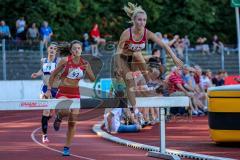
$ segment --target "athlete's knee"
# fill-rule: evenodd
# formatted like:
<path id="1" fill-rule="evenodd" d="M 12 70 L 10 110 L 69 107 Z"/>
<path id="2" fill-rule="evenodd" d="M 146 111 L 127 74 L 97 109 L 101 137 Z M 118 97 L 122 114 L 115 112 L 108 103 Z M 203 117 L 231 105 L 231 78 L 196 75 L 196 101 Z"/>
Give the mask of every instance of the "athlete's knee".
<path id="1" fill-rule="evenodd" d="M 141 52 L 134 52 L 133 54 L 134 60 L 138 63 L 140 63 L 145 62 L 144 58 Z"/>
<path id="2" fill-rule="evenodd" d="M 77 122 L 79 119 L 79 113 L 72 113 L 72 111 L 69 115 L 69 117 L 68 121 L 71 122 Z"/>
<path id="3" fill-rule="evenodd" d="M 137 52 L 133 52 L 134 59 L 135 58 L 142 56 L 142 52 L 140 51 L 135 51 Z"/>
<path id="4" fill-rule="evenodd" d="M 133 80 L 133 74 L 132 73 L 134 72 L 129 71 L 131 72 L 127 72 L 125 76 L 126 81 L 130 81 Z"/>
<path id="5" fill-rule="evenodd" d="M 76 126 L 76 122 L 74 121 L 68 121 L 68 126 L 72 128 L 74 128 Z"/>
<path id="6" fill-rule="evenodd" d="M 43 110 L 43 116 L 50 116 L 50 110 Z"/>

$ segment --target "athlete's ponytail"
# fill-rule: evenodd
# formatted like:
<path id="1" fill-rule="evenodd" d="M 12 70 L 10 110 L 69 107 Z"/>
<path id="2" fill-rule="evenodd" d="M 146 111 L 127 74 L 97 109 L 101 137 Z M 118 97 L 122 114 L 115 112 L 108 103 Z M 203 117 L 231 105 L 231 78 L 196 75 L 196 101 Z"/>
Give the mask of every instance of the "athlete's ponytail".
<path id="1" fill-rule="evenodd" d="M 62 42 L 58 44 L 58 51 L 61 57 L 62 56 L 66 56 L 70 55 L 70 44 L 67 42 Z"/>
<path id="2" fill-rule="evenodd" d="M 131 18 L 131 21 L 129 22 L 133 22 L 138 13 L 142 13 L 146 15 L 146 12 L 141 8 L 143 7 L 136 5 L 138 4 L 133 4 L 130 2 L 128 2 L 128 6 L 124 6 L 123 10 L 125 11 L 127 15 Z"/>

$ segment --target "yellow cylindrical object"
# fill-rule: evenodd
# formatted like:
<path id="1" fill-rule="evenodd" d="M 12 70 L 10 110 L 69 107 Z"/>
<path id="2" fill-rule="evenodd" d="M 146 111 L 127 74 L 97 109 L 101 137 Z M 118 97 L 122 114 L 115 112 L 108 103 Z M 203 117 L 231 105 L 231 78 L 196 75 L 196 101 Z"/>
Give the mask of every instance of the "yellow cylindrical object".
<path id="1" fill-rule="evenodd" d="M 209 88 L 208 91 L 208 109 L 209 113 L 208 115 L 210 132 L 210 136 L 214 142 L 240 142 L 240 85 L 228 85 L 230 86 L 213 87 Z"/>

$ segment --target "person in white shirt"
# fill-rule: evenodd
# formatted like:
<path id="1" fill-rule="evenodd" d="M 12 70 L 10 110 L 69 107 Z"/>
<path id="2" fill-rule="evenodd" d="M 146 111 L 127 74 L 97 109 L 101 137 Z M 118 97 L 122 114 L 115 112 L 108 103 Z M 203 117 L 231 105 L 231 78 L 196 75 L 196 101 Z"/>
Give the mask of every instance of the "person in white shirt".
<path id="1" fill-rule="evenodd" d="M 114 108 L 109 112 L 104 115 L 105 129 L 106 127 L 107 132 L 114 133 L 135 132 L 136 132 L 140 131 L 141 127 L 138 123 L 136 119 L 135 120 L 133 115 L 132 117 L 132 114 L 129 109 L 124 110 L 128 113 L 124 113 L 134 122 L 134 124 L 130 124 L 126 125 L 123 121 L 122 123 L 121 117 L 123 113 L 123 109 L 121 108 Z"/>

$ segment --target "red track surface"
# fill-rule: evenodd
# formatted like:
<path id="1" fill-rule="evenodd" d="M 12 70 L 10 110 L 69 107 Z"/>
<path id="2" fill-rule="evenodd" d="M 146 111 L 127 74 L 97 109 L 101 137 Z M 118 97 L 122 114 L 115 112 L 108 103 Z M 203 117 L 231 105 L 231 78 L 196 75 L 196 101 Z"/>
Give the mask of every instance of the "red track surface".
<path id="1" fill-rule="evenodd" d="M 7 111 L 9 112 L 0 112 L 0 159 L 3 160 L 58 160 L 64 159 L 65 160 L 70 160 L 80 159 L 84 160 L 88 159 L 107 160 L 119 160 L 126 159 L 137 160 L 154 159 L 146 156 L 146 151 L 137 150 L 116 144 L 105 140 L 95 135 L 91 130 L 92 127 L 99 119 L 80 122 L 77 127 L 76 137 L 74 139 L 71 149 L 71 153 L 76 156 L 62 157 L 60 153 L 49 149 L 53 149 L 61 151 L 65 141 L 66 126 L 63 122 L 63 124 L 59 132 L 53 131 L 52 127 L 52 123 L 50 123 L 49 132 L 49 136 L 50 142 L 47 149 L 34 142 L 31 137 L 33 131 L 40 127 L 41 112 L 37 111 L 33 111 L 15 112 Z M 34 135 L 37 141 L 41 142 L 41 133 L 39 129 Z"/>
<path id="2" fill-rule="evenodd" d="M 116 160 L 129 159 L 133 160 L 146 159 L 153 159 L 155 158 L 146 157 L 146 151 L 142 151 L 119 145 L 105 140 L 95 135 L 91 130 L 92 126 L 102 118 L 80 122 L 77 127 L 77 131 L 70 152 L 76 156 L 62 157 L 61 154 L 55 151 L 61 151 L 65 141 L 66 125 L 64 122 L 59 132 L 53 131 L 52 126 L 50 122 L 49 133 L 50 142 L 48 146 L 49 148 L 45 148 L 32 140 L 31 133 L 35 137 L 36 141 L 41 142 L 41 134 L 40 130 L 35 130 L 40 127 L 41 112 L 37 111 L 31 111 L 17 112 L 9 111 L 7 112 L 0 112 L 0 159 L 9 160 L 29 160 L 66 159 L 89 159 L 105 160 L 112 159 Z M 224 147 L 215 145 L 209 137 L 207 121 L 207 117 L 194 117 L 192 121 L 181 119 L 167 123 L 167 147 L 171 149 L 175 149 L 217 156 L 222 156 L 232 158 L 240 159 L 240 145 L 230 146 Z M 151 145 L 158 146 L 159 142 L 159 129 L 158 125 L 151 127 L 147 127 L 139 133 L 135 134 L 120 134 L 114 135 L 126 139 Z M 37 132 L 33 134 L 34 130 Z"/>
<path id="3" fill-rule="evenodd" d="M 224 146 L 220 146 L 211 141 L 208 130 L 208 122 L 207 115 L 203 117 L 195 117 L 191 120 L 182 117 L 176 120 L 172 120 L 166 124 L 167 129 L 166 130 L 166 134 L 167 148 L 174 149 L 203 154 L 225 157 L 229 158 L 240 159 L 240 144 L 228 144 Z M 121 138 L 133 141 L 151 145 L 155 146 L 159 146 L 159 124 L 154 126 L 146 127 L 136 136 L 135 134 L 120 134 L 114 135 Z"/>

